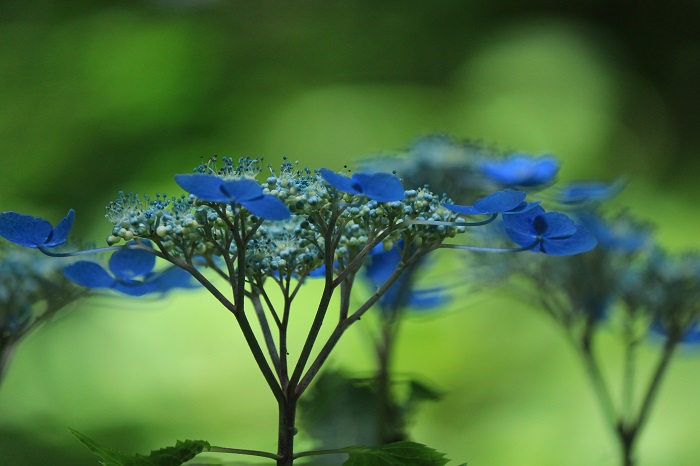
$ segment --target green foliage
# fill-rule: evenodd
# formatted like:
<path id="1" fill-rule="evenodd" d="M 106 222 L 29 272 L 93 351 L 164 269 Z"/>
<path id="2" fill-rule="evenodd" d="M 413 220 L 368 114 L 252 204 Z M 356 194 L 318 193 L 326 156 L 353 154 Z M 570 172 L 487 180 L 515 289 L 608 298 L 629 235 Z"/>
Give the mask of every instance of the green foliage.
<path id="1" fill-rule="evenodd" d="M 348 460 L 342 466 L 443 466 L 447 464 L 449 460 L 441 453 L 436 450 L 419 443 L 408 441 L 403 441 L 377 447 L 365 447 L 357 446 L 347 447 L 341 450 L 350 455 Z M 466 466 L 466 462 L 464 464 L 458 466 Z"/>
<path id="2" fill-rule="evenodd" d="M 178 466 L 192 459 L 200 453 L 209 450 L 210 446 L 208 442 L 199 440 L 194 440 L 177 441 L 175 446 L 163 448 L 157 451 L 153 451 L 147 456 L 137 454 L 132 456 L 121 453 L 100 445 L 86 436 L 74 430 L 70 429 L 71 433 L 77 437 L 85 446 L 100 458 L 102 466 Z"/>
<path id="3" fill-rule="evenodd" d="M 304 430 L 318 441 L 322 447 L 331 449 L 341 445 L 376 445 L 406 439 L 406 426 L 425 401 L 439 401 L 444 394 L 422 381 L 412 378 L 405 380 L 392 380 L 387 407 L 381 408 L 382 398 L 376 378 L 357 378 L 338 370 L 327 370 L 320 375 L 306 398 L 300 401 Z M 381 430 L 382 427 L 397 435 L 386 438 Z"/>

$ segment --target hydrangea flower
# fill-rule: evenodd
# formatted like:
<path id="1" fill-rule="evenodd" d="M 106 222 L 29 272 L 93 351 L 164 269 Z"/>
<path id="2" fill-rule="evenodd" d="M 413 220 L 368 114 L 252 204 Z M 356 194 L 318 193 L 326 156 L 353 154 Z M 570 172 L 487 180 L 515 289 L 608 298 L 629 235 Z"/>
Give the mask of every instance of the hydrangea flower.
<path id="1" fill-rule="evenodd" d="M 637 222 L 626 216 L 621 216 L 611 221 L 607 221 L 595 212 L 586 210 L 575 213 L 576 219 L 596 237 L 599 243 L 599 247 L 615 251 L 632 253 L 647 247 L 651 246 L 652 242 L 650 228 Z"/>
<path id="2" fill-rule="evenodd" d="M 536 244 L 531 250 L 545 253 L 549 255 L 562 256 L 577 254 L 593 249 L 597 243 L 596 238 L 582 226 L 576 224 L 564 214 L 556 212 L 545 212 L 542 207 L 537 206 L 521 214 L 504 216 L 503 219 L 508 237 L 523 248 Z"/>
<path id="3" fill-rule="evenodd" d="M 11 242 L 25 247 L 34 248 L 51 248 L 65 243 L 73 224 L 75 214 L 72 208 L 63 219 L 54 228 L 51 223 L 44 219 L 11 211 L 3 212 L 0 216 L 0 236 Z"/>
<path id="4" fill-rule="evenodd" d="M 504 159 L 496 159 L 484 160 L 480 165 L 480 170 L 483 175 L 492 181 L 504 186 L 516 186 L 529 187 L 547 184 L 553 181 L 559 169 L 559 163 L 556 158 L 550 155 L 535 157 L 526 154 L 516 153 Z"/>
<path id="5" fill-rule="evenodd" d="M 190 175 L 176 175 L 175 180 L 185 190 L 203 201 L 222 203 L 236 203 L 241 205 L 258 217 L 270 220 L 285 220 L 291 218 L 291 213 L 284 203 L 275 196 L 268 194 L 264 194 L 259 184 L 253 180 L 244 178 L 232 180 L 226 180 L 215 175 L 207 174 L 194 174 Z"/>
<path id="6" fill-rule="evenodd" d="M 124 248 L 117 251 L 111 256 L 108 266 L 110 273 L 97 263 L 86 261 L 79 261 L 67 266 L 63 270 L 65 276 L 73 282 L 81 286 L 94 289 L 111 289 L 132 296 L 142 296 L 146 294 L 157 292 L 166 292 L 176 288 L 189 288 L 197 286 L 192 282 L 190 273 L 176 267 L 172 267 L 160 272 L 154 272 L 155 256 L 145 250 Z M 131 241 L 128 245 L 134 245 Z"/>
<path id="7" fill-rule="evenodd" d="M 379 202 L 392 202 L 404 199 L 405 195 L 403 186 L 399 178 L 394 175 L 387 173 L 355 173 L 349 178 L 325 168 L 321 168 L 319 173 L 327 183 L 340 191 L 356 195 L 360 195 Z"/>
<path id="8" fill-rule="evenodd" d="M 478 200 L 472 206 L 466 206 L 451 204 L 442 204 L 448 209 L 454 212 L 465 215 L 504 214 L 509 214 L 525 212 L 537 206 L 540 202 L 530 203 L 525 202 L 526 194 L 525 192 L 510 189 L 506 189 L 491 194 Z"/>
<path id="9" fill-rule="evenodd" d="M 418 289 L 412 286 L 412 273 L 406 272 L 398 278 L 396 282 L 388 289 L 378 302 L 381 308 L 386 311 L 391 311 L 405 307 L 411 307 L 417 309 L 429 309 L 442 305 L 450 300 L 444 289 L 438 287 L 432 288 Z M 364 274 L 376 289 L 382 286 L 396 270 L 401 258 L 400 252 L 395 245 L 387 251 L 381 243 L 368 254 L 368 261 L 364 268 Z"/>

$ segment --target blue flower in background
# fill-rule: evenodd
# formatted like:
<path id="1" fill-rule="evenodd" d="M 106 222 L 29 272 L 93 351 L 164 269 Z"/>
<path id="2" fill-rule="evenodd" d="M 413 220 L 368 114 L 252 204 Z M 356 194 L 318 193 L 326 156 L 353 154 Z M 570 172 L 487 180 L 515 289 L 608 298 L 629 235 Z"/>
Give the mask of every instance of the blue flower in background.
<path id="1" fill-rule="evenodd" d="M 700 326 L 698 323 L 694 323 L 685 333 L 679 342 L 686 345 L 696 345 L 700 344 Z M 662 336 L 667 339 L 669 333 L 667 329 L 657 321 L 650 326 L 650 332 L 655 335 Z"/>
<path id="2" fill-rule="evenodd" d="M 51 248 L 65 243 L 74 221 L 75 214 L 72 208 L 63 219 L 57 224 L 55 228 L 48 221 L 41 218 L 21 214 L 11 211 L 3 212 L 0 216 L 0 236 L 11 242 L 25 247 L 34 248 Z"/>
<path id="3" fill-rule="evenodd" d="M 443 288 L 414 289 L 412 285 L 412 271 L 407 271 L 398 278 L 379 300 L 378 304 L 384 311 L 392 311 L 406 307 L 411 307 L 417 309 L 427 309 L 436 307 L 448 302 L 450 298 Z M 380 244 L 373 248 L 368 257 L 368 261 L 364 268 L 364 274 L 376 288 L 382 286 L 396 270 L 401 258 L 400 252 L 395 245 L 389 250 L 384 249 L 384 245 Z M 412 267 L 420 266 L 424 262 L 420 262 Z"/>
<path id="4" fill-rule="evenodd" d="M 633 222 L 628 218 L 618 218 L 608 222 L 593 211 L 581 211 L 575 213 L 575 218 L 597 238 L 600 247 L 604 247 L 605 249 L 631 253 L 652 245 L 652 239 L 650 229 L 638 223 Z"/>
<path id="5" fill-rule="evenodd" d="M 142 296 L 146 294 L 158 292 L 166 292 L 176 288 L 192 288 L 197 286 L 188 272 L 176 267 L 171 267 L 162 271 L 154 272 L 155 256 L 145 250 L 124 248 L 117 251 L 111 256 L 108 266 L 110 273 L 97 263 L 86 261 L 79 261 L 63 268 L 63 273 L 67 278 L 78 285 L 93 289 L 111 289 L 132 296 Z M 150 245 L 150 242 L 144 240 L 144 244 Z M 134 241 L 126 244 L 133 245 Z"/>
<path id="6" fill-rule="evenodd" d="M 328 169 L 322 168 L 319 173 L 327 183 L 340 191 L 356 195 L 361 195 L 378 202 L 392 202 L 404 199 L 405 195 L 403 186 L 399 178 L 392 174 L 386 173 L 374 173 L 370 174 L 362 173 L 355 173 L 349 178 L 340 174 L 335 173 Z"/>
<path id="7" fill-rule="evenodd" d="M 491 194 L 478 200 L 471 206 L 464 206 L 452 204 L 442 204 L 448 209 L 454 212 L 465 215 L 504 214 L 512 214 L 525 212 L 539 205 L 539 202 L 529 203 L 525 202 L 526 194 L 525 192 L 510 189 L 506 189 Z"/>
<path id="8" fill-rule="evenodd" d="M 217 176 L 208 174 L 194 174 L 190 175 L 176 175 L 175 180 L 181 187 L 201 200 L 210 202 L 225 203 L 236 203 L 241 205 L 258 217 L 270 220 L 285 220 L 291 218 L 291 213 L 285 204 L 275 196 L 268 194 L 264 194 L 259 184 L 253 180 L 249 179 L 225 180 Z"/>
<path id="9" fill-rule="evenodd" d="M 529 155 L 517 153 L 510 156 L 504 159 L 496 160 L 486 160 L 480 163 L 479 168 L 482 174 L 494 182 L 506 186 L 514 186 L 531 187 L 551 183 L 554 179 L 559 169 L 560 165 L 558 161 L 555 157 L 548 155 L 537 157 L 533 157 Z"/>
<path id="10" fill-rule="evenodd" d="M 582 226 L 576 224 L 564 214 L 556 212 L 545 212 L 542 207 L 537 206 L 525 212 L 515 215 L 507 215 L 503 217 L 506 233 L 510 239 L 522 247 L 528 247 L 536 245 L 530 249 L 550 255 L 561 256 L 577 254 L 593 249 L 597 243 L 596 238 Z"/>
<path id="11" fill-rule="evenodd" d="M 625 181 L 620 178 L 610 183 L 606 183 L 601 181 L 580 181 L 568 183 L 558 189 L 557 197 L 557 201 L 564 204 L 576 204 L 597 203 L 602 202 L 611 198 L 618 194 L 625 187 Z"/>

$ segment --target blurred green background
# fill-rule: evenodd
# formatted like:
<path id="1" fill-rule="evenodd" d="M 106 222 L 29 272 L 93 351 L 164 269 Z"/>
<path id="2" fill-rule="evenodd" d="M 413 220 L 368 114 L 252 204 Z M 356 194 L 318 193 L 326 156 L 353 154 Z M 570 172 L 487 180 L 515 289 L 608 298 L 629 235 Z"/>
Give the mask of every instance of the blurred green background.
<path id="1" fill-rule="evenodd" d="M 630 183 L 615 203 L 659 224 L 658 239 L 671 250 L 698 249 L 700 222 L 697 204 L 700 79 L 700 2 L 679 0 L 672 6 L 602 1 L 506 1 L 306 2 L 186 0 L 116 1 L 3 0 L 0 4 L 0 209 L 31 213 L 57 222 L 71 206 L 77 211 L 75 237 L 102 244 L 112 227 L 103 217 L 104 207 L 119 191 L 179 194 L 172 175 L 189 172 L 203 155 L 264 157 L 274 165 L 285 155 L 306 165 L 337 168 L 369 154 L 401 149 L 425 133 L 446 133 L 506 149 L 555 153 L 563 162 L 560 180 L 628 176 Z M 222 446 L 274 450 L 276 409 L 233 321 L 206 293 L 182 293 L 165 301 L 92 298 L 32 335 L 19 350 L 0 393 L 0 463 L 16 465 L 89 465 L 97 462 L 67 431 L 68 426 L 122 450 L 143 452 L 181 438 L 201 438 Z M 469 465 L 617 465 L 617 452 L 575 356 L 545 316 L 513 299 L 485 294 L 469 300 L 465 307 L 428 318 L 413 318 L 405 327 L 396 369 L 421 374 L 449 393 L 443 402 L 424 406 L 416 420 L 413 437 Z M 695 425 L 700 413 L 700 356 L 689 350 L 675 360 L 640 444 L 641 465 L 698 465 L 700 454 Z M 354 329 L 335 352 L 333 366 L 365 370 L 372 367 L 361 330 Z"/>

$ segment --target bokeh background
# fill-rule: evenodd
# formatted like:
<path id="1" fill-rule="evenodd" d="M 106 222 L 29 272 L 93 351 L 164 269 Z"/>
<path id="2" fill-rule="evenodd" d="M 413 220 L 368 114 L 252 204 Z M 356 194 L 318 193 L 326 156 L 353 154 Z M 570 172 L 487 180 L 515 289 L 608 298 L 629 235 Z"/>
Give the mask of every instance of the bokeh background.
<path id="1" fill-rule="evenodd" d="M 0 209 L 27 212 L 56 221 L 72 206 L 77 212 L 75 236 L 101 245 L 112 226 L 103 218 L 104 207 L 120 191 L 180 193 L 172 179 L 212 155 L 264 157 L 274 164 L 284 155 L 310 166 L 340 167 L 368 155 L 404 148 L 421 135 L 439 133 L 478 140 L 501 149 L 556 154 L 563 162 L 560 180 L 627 176 L 630 184 L 614 203 L 658 224 L 658 240 L 675 252 L 700 247 L 698 210 L 700 94 L 700 3 L 691 0 L 662 4 L 650 2 L 556 1 L 541 0 L 372 2 L 164 0 L 93 1 L 7 0 L 0 2 Z M 165 301 L 99 297 L 86 300 L 31 336 L 19 350 L 0 393 L 0 463 L 16 465 L 91 465 L 97 460 L 67 432 L 68 426 L 127 452 L 144 452 L 180 438 L 203 438 L 217 445 L 274 450 L 275 407 L 232 319 L 204 292 L 175 294 Z M 472 465 L 616 465 L 618 454 L 574 354 L 544 315 L 516 300 L 486 292 L 437 314 L 411 319 L 404 329 L 396 368 L 420 374 L 447 392 L 443 402 L 426 405 L 415 418 L 414 438 Z M 697 465 L 700 461 L 696 424 L 700 414 L 700 354 L 690 348 L 675 360 L 640 444 L 641 465 Z M 372 366 L 361 331 L 354 331 L 336 351 L 333 366 L 363 370 Z"/>

